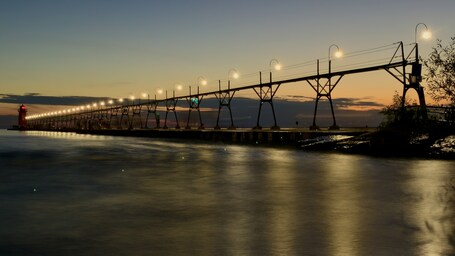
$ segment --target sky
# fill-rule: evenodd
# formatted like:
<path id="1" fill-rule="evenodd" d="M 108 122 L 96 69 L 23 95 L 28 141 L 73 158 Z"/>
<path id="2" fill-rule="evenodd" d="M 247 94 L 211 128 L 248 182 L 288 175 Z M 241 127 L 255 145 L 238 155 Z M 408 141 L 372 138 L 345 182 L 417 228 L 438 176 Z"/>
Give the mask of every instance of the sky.
<path id="1" fill-rule="evenodd" d="M 0 115 L 15 114 L 20 103 L 37 104 L 36 109 L 28 108 L 32 114 L 46 109 L 46 103 L 41 102 L 44 96 L 63 99 L 58 105 L 72 104 L 75 97 L 94 99 L 102 97 L 120 98 L 143 93 L 154 95 L 158 88 L 172 91 L 177 83 L 184 85 L 185 91 L 176 93 L 181 95 L 186 94 L 188 85 L 195 86 L 201 75 L 209 81 L 209 86 L 200 90 L 207 91 L 217 90 L 219 79 L 224 87 L 232 67 L 240 72 L 241 78 L 232 85 L 239 86 L 259 80 L 259 71 L 268 72 L 271 59 L 277 59 L 284 68 L 318 59 L 327 59 L 330 44 L 336 44 L 345 53 L 354 52 L 392 44 L 399 41 L 409 44 L 414 42 L 415 28 L 418 23 L 424 22 L 432 32 L 432 38 L 428 40 L 418 39 L 421 56 L 425 59 L 438 38 L 447 43 L 455 34 L 453 12 L 455 8 L 455 0 L 420 0 L 308 1 L 247 1 L 189 0 L 185 1 L 107 0 L 0 0 Z M 346 76 L 332 93 L 333 98 L 349 98 L 384 104 L 390 103 L 394 92 L 402 90 L 401 84 L 384 71 Z M 315 93 L 306 82 L 282 85 L 276 96 L 282 99 L 297 97 L 314 97 Z M 334 68 L 346 61 L 342 58 L 333 62 Z M 253 91 L 242 96 L 254 97 Z M 419 26 L 419 35 L 424 26 Z M 28 102 L 19 102 L 26 97 Z"/>

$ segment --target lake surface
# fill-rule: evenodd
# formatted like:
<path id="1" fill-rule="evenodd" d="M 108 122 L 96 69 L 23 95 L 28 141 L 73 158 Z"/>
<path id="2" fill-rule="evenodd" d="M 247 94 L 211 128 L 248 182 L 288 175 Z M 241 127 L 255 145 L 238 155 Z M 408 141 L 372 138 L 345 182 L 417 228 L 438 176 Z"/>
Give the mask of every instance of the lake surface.
<path id="1" fill-rule="evenodd" d="M 393 159 L 333 153 L 309 152 L 293 149 L 191 142 L 186 141 L 82 135 L 69 133 L 0 131 L 0 255 L 360 255 L 455 255 L 455 190 L 448 187 L 455 184 L 455 160 Z"/>

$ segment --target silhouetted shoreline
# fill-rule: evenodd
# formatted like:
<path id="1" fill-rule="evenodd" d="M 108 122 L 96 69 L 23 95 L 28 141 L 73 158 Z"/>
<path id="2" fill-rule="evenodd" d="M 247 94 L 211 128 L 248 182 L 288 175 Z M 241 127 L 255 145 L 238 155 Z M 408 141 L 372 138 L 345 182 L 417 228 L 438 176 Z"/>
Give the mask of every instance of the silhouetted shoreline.
<path id="1" fill-rule="evenodd" d="M 303 147 L 305 150 L 330 151 L 334 151 L 344 153 L 357 154 L 386 157 L 411 157 L 437 159 L 442 159 L 455 160 L 455 133 L 423 134 L 410 139 L 402 135 L 400 131 L 386 130 L 377 130 L 379 131 L 359 135 L 347 139 Z"/>

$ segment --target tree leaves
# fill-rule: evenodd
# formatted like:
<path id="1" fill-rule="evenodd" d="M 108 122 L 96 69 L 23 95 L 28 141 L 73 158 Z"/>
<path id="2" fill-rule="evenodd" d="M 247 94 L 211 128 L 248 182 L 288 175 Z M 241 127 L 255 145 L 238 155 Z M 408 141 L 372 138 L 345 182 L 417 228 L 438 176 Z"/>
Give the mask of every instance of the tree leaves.
<path id="1" fill-rule="evenodd" d="M 436 44 L 429 56 L 428 60 L 424 61 L 424 64 L 427 69 L 427 75 L 426 79 L 430 96 L 436 101 L 448 101 L 455 105 L 455 37 L 452 37 L 450 43 L 445 46 L 442 44 L 442 40 L 438 39 Z"/>

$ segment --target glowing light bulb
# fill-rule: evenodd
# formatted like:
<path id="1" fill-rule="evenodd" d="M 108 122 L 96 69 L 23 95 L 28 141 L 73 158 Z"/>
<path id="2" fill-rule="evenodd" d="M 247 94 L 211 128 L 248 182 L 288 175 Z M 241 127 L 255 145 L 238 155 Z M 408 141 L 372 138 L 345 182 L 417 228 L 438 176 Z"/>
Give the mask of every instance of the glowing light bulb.
<path id="1" fill-rule="evenodd" d="M 341 58 L 343 55 L 342 51 L 338 50 L 339 51 L 336 51 L 334 56 L 337 58 Z"/>
<path id="2" fill-rule="evenodd" d="M 422 38 L 425 39 L 429 39 L 433 36 L 432 35 L 431 31 L 427 30 L 422 33 Z"/>

